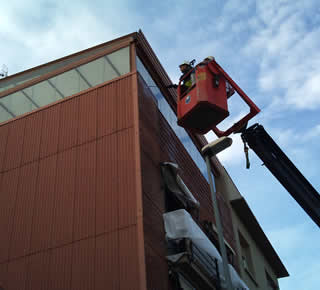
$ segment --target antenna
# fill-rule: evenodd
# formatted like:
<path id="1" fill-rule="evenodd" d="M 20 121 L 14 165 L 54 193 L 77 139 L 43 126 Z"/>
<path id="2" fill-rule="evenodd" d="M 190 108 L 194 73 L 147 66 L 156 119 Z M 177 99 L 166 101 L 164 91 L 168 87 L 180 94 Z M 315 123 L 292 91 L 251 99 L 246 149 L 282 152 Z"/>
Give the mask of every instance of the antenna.
<path id="1" fill-rule="evenodd" d="M 2 78 L 6 78 L 8 75 L 8 67 L 7 66 L 3 64 L 2 67 L 1 71 L 0 72 L 0 80 Z"/>

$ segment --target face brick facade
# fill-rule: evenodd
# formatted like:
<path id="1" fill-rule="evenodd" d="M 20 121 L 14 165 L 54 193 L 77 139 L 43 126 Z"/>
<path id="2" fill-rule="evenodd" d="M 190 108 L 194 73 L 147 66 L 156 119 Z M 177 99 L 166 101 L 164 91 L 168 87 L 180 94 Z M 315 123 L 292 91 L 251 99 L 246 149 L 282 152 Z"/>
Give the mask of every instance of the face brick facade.
<path id="1" fill-rule="evenodd" d="M 15 88 L 0 91 L 0 100 L 54 77 L 71 70 L 75 71 L 90 62 L 110 55 L 119 74 L 98 84 L 32 110 L 16 115 L 12 113 L 12 104 L 6 108 L 11 112 L 0 125 L 0 286 L 4 289 L 20 290 L 39 289 L 98 289 L 153 289 L 176 289 L 169 275 L 167 240 L 162 216 L 167 210 L 165 185 L 161 171 L 161 164 L 166 161 L 178 164 L 181 178 L 200 204 L 199 213 L 192 213 L 193 219 L 203 231 L 207 232 L 207 225 L 215 225 L 209 186 L 204 173 L 193 158 L 190 150 L 199 150 L 205 143 L 204 138 L 185 132 L 186 140 L 194 147 L 186 147 L 159 107 L 159 99 L 152 90 L 142 71 L 137 70 L 137 61 L 143 63 L 156 83 L 167 105 L 174 109 L 175 93 L 165 89 L 169 79 L 140 31 L 72 56 L 76 60 L 67 62 L 68 57 L 63 59 L 66 63 L 65 71 L 59 60 L 0 81 L 6 86 L 12 80 L 33 74 L 33 70 L 43 71 L 45 67 L 52 67 L 38 77 L 27 79 Z M 218 201 L 223 223 L 225 243 L 233 250 L 233 267 L 239 271 L 241 258 L 237 255 L 237 241 L 228 194 L 218 191 Z M 127 47 L 129 71 L 121 73 L 122 66 L 116 67 L 116 58 L 112 59 L 112 53 Z M 213 158 L 212 163 L 216 179 L 225 170 L 217 160 Z M 213 226 L 211 240 L 217 239 Z M 105 61 L 105 69 L 111 69 Z M 84 78 L 84 73 L 76 77 Z"/>

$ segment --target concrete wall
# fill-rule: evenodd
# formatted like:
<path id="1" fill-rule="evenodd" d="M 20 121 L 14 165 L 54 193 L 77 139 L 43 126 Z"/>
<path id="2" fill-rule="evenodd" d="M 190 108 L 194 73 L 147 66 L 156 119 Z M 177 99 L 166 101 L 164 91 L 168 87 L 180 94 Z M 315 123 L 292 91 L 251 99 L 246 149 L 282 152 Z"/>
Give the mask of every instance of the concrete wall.
<path id="1" fill-rule="evenodd" d="M 251 290 L 260 289 L 267 289 L 267 283 L 265 271 L 267 271 L 270 276 L 274 282 L 278 285 L 277 278 L 274 271 L 271 266 L 268 262 L 252 236 L 250 234 L 248 230 L 232 208 L 230 205 L 232 216 L 236 245 L 236 250 L 238 254 L 238 260 L 239 270 L 242 278 Z M 220 177 L 216 179 L 217 190 L 220 191 L 225 192 L 230 201 L 236 199 L 242 198 L 242 197 L 232 180 L 226 171 L 222 171 L 222 173 Z M 249 274 L 244 268 L 242 261 L 241 262 L 242 252 L 239 237 L 239 232 L 240 232 L 249 245 L 251 253 L 254 270 L 254 273 Z"/>
<path id="2" fill-rule="evenodd" d="M 252 257 L 253 266 L 254 270 L 254 273 L 248 273 L 248 271 L 244 269 L 243 265 L 240 261 L 240 267 L 241 275 L 246 284 L 248 285 L 251 290 L 260 289 L 268 289 L 267 287 L 266 270 L 273 280 L 277 285 L 277 279 L 275 274 L 272 268 L 264 256 L 262 252 L 254 240 L 254 238 L 249 233 L 245 225 L 241 221 L 236 214 L 237 213 L 232 213 L 234 224 L 234 228 L 236 233 L 240 232 L 241 234 L 249 244 Z M 238 256 L 241 257 L 242 251 L 239 239 L 239 235 L 237 233 L 236 236 L 237 250 L 239 254 Z"/>

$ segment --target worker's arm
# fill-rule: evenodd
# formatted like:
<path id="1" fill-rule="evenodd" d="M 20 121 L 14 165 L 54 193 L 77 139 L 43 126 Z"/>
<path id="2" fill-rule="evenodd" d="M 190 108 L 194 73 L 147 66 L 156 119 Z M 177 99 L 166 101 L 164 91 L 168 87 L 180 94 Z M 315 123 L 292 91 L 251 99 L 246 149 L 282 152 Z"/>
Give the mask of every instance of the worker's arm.
<path id="1" fill-rule="evenodd" d="M 178 87 L 178 85 L 176 84 L 170 84 L 172 85 L 168 85 L 167 88 L 172 88 L 177 89 Z"/>

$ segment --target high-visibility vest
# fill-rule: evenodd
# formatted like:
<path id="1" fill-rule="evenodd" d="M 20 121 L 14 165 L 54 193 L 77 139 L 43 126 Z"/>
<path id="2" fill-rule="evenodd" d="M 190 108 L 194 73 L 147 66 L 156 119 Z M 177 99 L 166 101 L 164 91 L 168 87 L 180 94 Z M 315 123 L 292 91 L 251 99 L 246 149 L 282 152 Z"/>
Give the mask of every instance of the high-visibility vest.
<path id="1" fill-rule="evenodd" d="M 184 85 L 189 88 L 192 86 L 192 81 L 190 77 L 188 80 L 184 82 Z"/>
<path id="2" fill-rule="evenodd" d="M 184 80 L 183 85 L 189 88 L 195 83 L 195 74 L 194 69 L 189 75 L 187 79 Z M 180 77 L 183 78 L 184 74 L 183 76 Z"/>

